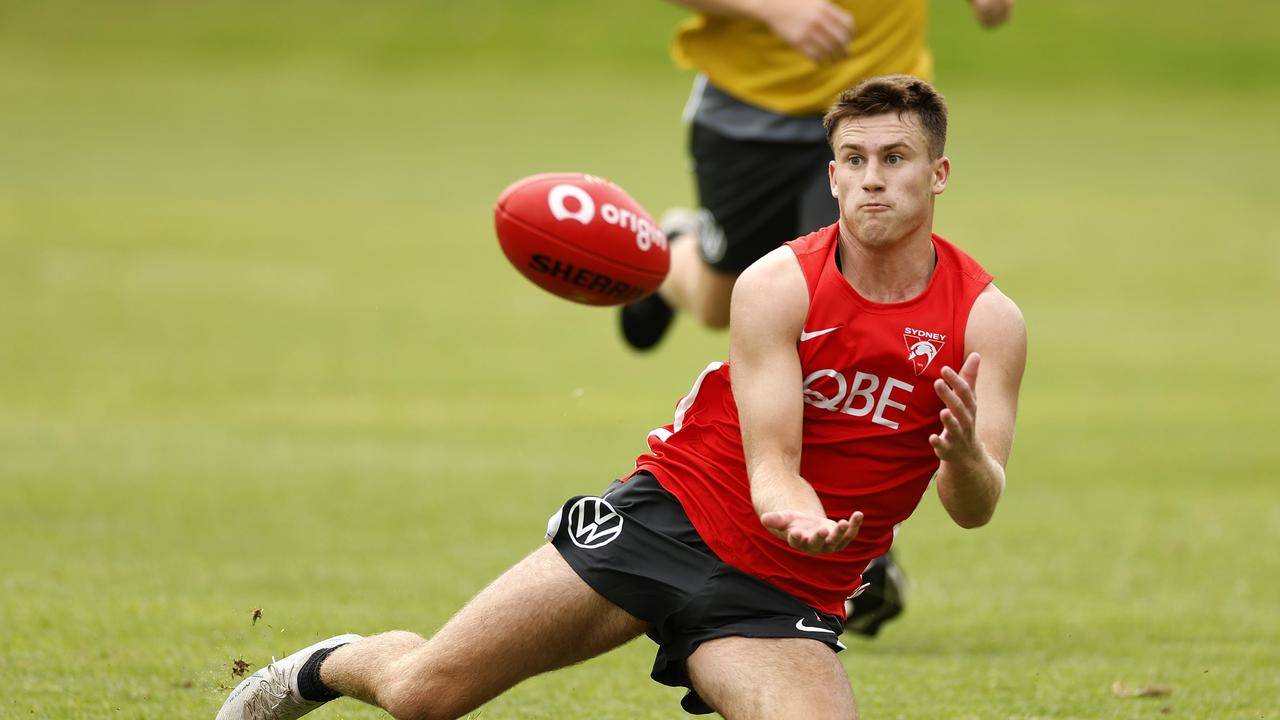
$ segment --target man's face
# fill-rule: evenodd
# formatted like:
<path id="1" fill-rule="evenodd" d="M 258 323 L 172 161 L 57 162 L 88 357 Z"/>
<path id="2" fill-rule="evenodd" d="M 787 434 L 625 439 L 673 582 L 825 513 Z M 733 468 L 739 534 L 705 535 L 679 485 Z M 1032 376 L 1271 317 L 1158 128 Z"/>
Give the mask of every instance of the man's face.
<path id="1" fill-rule="evenodd" d="M 837 199 L 844 227 L 856 240 L 870 247 L 886 247 L 920 230 L 931 231 L 933 198 L 944 190 L 949 176 L 949 162 L 946 158 L 930 159 L 926 136 L 914 113 L 889 114 L 847 119 L 841 122 L 833 135 L 834 157 L 829 170 L 832 194 Z"/>

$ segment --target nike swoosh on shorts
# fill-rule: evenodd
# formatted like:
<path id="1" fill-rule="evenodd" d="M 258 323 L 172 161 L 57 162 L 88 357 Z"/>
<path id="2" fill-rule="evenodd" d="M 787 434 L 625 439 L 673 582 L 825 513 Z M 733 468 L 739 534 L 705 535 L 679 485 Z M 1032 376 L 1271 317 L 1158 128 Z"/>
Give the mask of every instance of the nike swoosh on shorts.
<path id="1" fill-rule="evenodd" d="M 812 627 L 804 624 L 804 619 L 800 618 L 795 625 L 796 629 L 806 632 L 817 633 L 826 633 L 835 635 L 835 632 L 824 627 Z"/>

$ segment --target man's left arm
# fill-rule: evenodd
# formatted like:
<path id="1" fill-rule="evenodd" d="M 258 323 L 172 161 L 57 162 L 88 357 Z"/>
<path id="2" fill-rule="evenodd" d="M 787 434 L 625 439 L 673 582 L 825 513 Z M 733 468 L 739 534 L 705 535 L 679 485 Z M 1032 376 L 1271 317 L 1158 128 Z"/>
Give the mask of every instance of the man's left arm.
<path id="1" fill-rule="evenodd" d="M 950 516 L 960 527 L 971 528 L 986 524 L 991 519 L 1005 484 L 1005 467 L 1012 447 L 1019 389 L 1025 366 L 1027 341 L 1025 322 L 1017 306 L 993 285 L 988 285 L 975 302 L 969 317 L 965 339 L 965 360 L 959 372 L 945 366 L 934 388 L 946 407 L 940 413 L 944 431 L 929 438 L 941 463 L 936 478 L 940 500 Z"/>

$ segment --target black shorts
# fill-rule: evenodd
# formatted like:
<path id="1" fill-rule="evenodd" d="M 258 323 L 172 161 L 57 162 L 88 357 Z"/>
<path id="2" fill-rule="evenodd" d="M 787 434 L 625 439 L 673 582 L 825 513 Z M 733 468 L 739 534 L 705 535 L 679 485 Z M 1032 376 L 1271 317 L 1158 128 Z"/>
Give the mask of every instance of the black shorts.
<path id="1" fill-rule="evenodd" d="M 577 496 L 568 501 L 548 524 L 548 538 L 575 571 L 597 593 L 652 626 L 647 634 L 659 645 L 651 676 L 662 684 L 690 689 L 681 702 L 687 713 L 702 714 L 714 712 L 693 690 L 684 662 L 702 642 L 720 637 L 803 638 L 820 641 L 837 651 L 845 649 L 840 640 L 842 621 L 837 616 L 821 613 L 791 595 L 722 562 L 699 537 L 677 500 L 648 473 L 638 473 L 628 480 L 613 482 L 601 498 Z"/>
<path id="2" fill-rule="evenodd" d="M 761 257 L 786 242 L 835 222 L 838 218 L 838 206 L 830 191 L 827 166 L 833 155 L 826 142 L 778 142 L 732 139 L 696 123 L 691 126 L 690 144 L 700 204 L 714 218 L 716 227 L 703 232 L 700 238 L 700 251 L 704 260 L 724 273 L 737 274 Z"/>

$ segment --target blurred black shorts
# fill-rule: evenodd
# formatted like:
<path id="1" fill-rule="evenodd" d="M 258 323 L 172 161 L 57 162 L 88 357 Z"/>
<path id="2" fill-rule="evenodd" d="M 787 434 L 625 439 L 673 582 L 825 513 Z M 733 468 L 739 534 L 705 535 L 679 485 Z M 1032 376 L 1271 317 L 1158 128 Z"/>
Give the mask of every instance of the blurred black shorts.
<path id="1" fill-rule="evenodd" d="M 700 204 L 714 217 L 716 227 L 705 230 L 699 240 L 702 258 L 716 269 L 729 274 L 738 274 L 756 260 L 786 242 L 833 223 L 838 219 L 838 205 L 830 193 L 828 166 L 832 154 L 827 142 L 779 142 L 732 139 L 696 123 L 691 126 L 690 145 Z"/>
<path id="2" fill-rule="evenodd" d="M 720 637 L 805 638 L 822 642 L 837 651 L 845 649 L 839 638 L 843 629 L 840 617 L 818 612 L 795 597 L 720 561 L 696 533 L 678 501 L 648 473 L 639 473 L 625 481 L 614 481 L 601 497 L 572 497 L 548 523 L 548 538 L 572 568 L 596 592 L 633 615 L 651 624 L 649 635 L 659 646 L 651 675 L 658 683 L 690 689 L 680 704 L 688 712 L 699 715 L 714 712 L 692 689 L 684 662 L 702 642 Z"/>

